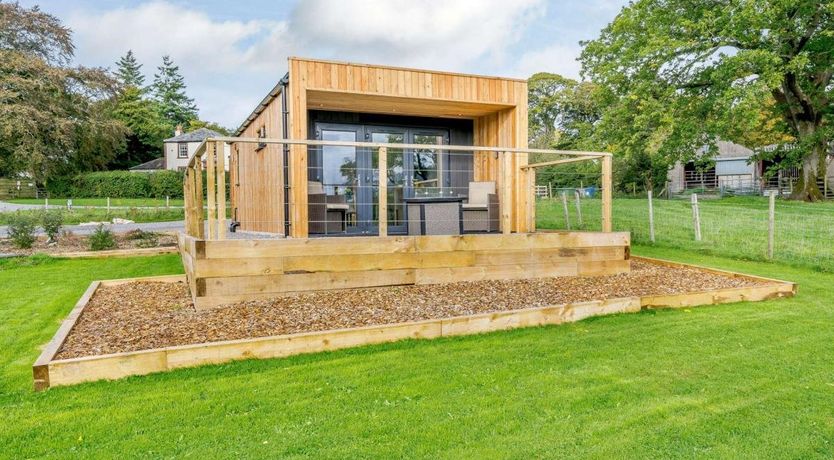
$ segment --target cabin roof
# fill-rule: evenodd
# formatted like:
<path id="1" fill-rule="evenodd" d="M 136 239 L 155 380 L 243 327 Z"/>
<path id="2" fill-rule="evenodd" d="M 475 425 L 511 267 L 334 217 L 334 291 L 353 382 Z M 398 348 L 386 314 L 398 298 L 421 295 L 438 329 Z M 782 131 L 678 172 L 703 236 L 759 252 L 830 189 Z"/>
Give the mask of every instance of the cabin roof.
<path id="1" fill-rule="evenodd" d="M 502 80 L 527 83 L 526 79 L 491 76 L 425 69 L 359 63 L 331 60 L 315 59 L 291 56 L 287 61 L 301 61 L 330 64 L 341 64 L 353 66 L 382 69 L 404 70 L 408 71 L 421 72 L 442 75 L 451 75 L 475 78 L 489 80 Z M 240 136 L 253 120 L 275 99 L 280 95 L 289 79 L 289 73 L 287 73 L 269 92 L 246 118 L 237 129 L 233 135 Z"/>

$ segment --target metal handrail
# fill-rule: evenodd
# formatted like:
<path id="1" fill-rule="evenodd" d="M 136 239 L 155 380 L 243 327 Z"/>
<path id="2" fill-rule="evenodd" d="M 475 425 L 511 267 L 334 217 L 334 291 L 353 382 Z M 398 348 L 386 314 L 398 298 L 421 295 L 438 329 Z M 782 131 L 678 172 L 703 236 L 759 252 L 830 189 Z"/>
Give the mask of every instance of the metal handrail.
<path id="1" fill-rule="evenodd" d="M 255 143 L 261 145 L 270 145 L 337 146 L 376 149 L 380 150 L 380 179 L 383 171 L 388 171 L 382 166 L 385 156 L 382 152 L 388 149 L 432 149 L 444 151 L 491 152 L 499 156 L 499 169 L 509 172 L 511 168 L 517 168 L 517 172 L 523 172 L 526 182 L 532 185 L 535 180 L 535 172 L 537 168 L 589 160 L 602 160 L 603 191 L 602 210 L 602 223 L 603 231 L 611 231 L 611 174 L 612 154 L 607 152 L 575 151 L 505 147 L 391 143 L 284 139 L 280 138 L 240 137 L 220 136 L 206 139 L 200 143 L 188 164 L 187 171 L 198 173 L 203 167 L 197 163 L 207 151 L 207 146 L 211 144 L 218 155 L 213 160 L 219 164 L 209 166 L 213 171 L 222 166 L 224 153 L 220 146 L 224 144 L 241 143 Z M 508 154 L 519 153 L 525 154 L 534 153 L 560 155 L 566 158 L 530 164 L 512 166 Z M 209 197 L 209 236 L 213 233 L 212 229 L 222 235 L 222 221 L 211 223 L 214 219 L 211 203 L 214 199 Z M 502 232 L 509 233 L 510 213 L 502 209 Z M 508 203 L 511 199 L 511 190 L 507 187 L 502 193 L 501 203 Z M 219 193 L 223 193 L 223 206 L 225 210 L 225 192 L 219 178 L 216 186 L 220 189 L 216 196 L 220 197 Z M 387 209 L 385 194 L 380 194 L 380 209 Z M 380 222 L 380 235 L 387 234 L 385 227 L 386 223 L 381 217 Z M 197 232 L 202 233 L 202 217 L 197 217 Z M 534 227 L 534 221 L 529 221 L 527 227 Z M 527 218 L 535 211 L 531 209 Z M 198 186 L 196 193 L 201 193 Z M 200 181 L 195 174 L 194 179 Z"/>

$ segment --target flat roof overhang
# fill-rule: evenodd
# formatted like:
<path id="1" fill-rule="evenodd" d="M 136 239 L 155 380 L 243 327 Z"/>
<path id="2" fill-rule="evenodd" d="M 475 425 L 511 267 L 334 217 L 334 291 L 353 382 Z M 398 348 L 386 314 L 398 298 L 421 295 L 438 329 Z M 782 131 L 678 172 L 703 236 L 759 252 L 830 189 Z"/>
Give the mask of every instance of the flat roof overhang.
<path id="1" fill-rule="evenodd" d="M 433 98 L 424 98 L 389 96 L 367 93 L 333 90 L 307 90 L 307 110 L 322 110 L 373 113 L 450 118 L 461 118 L 470 119 L 491 114 L 516 107 L 514 105 L 489 103 Z"/>

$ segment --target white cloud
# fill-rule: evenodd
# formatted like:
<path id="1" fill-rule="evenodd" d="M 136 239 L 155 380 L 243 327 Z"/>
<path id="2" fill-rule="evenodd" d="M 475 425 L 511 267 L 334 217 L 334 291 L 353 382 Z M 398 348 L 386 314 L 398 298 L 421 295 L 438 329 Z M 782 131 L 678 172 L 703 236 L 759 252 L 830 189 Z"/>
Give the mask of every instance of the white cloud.
<path id="1" fill-rule="evenodd" d="M 218 21 L 201 12 L 163 1 L 155 1 L 130 8 L 120 8 L 101 12 L 81 10 L 71 13 L 66 21 L 74 32 L 78 59 L 82 64 L 113 67 L 115 61 L 130 48 L 141 62 L 149 84 L 163 55 L 170 55 L 187 81 L 189 95 L 195 98 L 201 110 L 201 117 L 233 127 L 239 123 L 269 88 L 269 83 L 263 84 L 263 75 L 270 75 L 273 84 L 281 76 L 277 76 L 284 68 L 290 40 L 287 23 L 278 21 Z"/>
<path id="2" fill-rule="evenodd" d="M 132 49 L 138 56 L 152 56 L 156 59 L 165 54 L 171 55 L 184 67 L 194 68 L 198 67 L 207 68 L 214 60 L 226 64 L 240 64 L 242 60 L 238 44 L 258 33 L 267 25 L 257 21 L 213 21 L 205 14 L 161 1 L 157 1 L 132 8 L 121 8 L 97 14 L 77 12 L 69 17 L 68 24 L 74 30 L 78 48 L 87 58 L 113 61 L 127 49 Z"/>
<path id="3" fill-rule="evenodd" d="M 512 74 L 520 78 L 527 78 L 537 72 L 547 72 L 556 73 L 566 77 L 578 79 L 581 68 L 581 64 L 576 60 L 581 53 L 581 48 L 578 44 L 573 46 L 567 45 L 555 44 L 539 49 L 531 50 L 524 53 L 518 61 Z"/>
<path id="4" fill-rule="evenodd" d="M 463 70 L 473 63 L 489 60 L 494 63 L 504 60 L 507 47 L 518 40 L 526 26 L 544 13 L 544 6 L 541 0 L 398 0 L 365 0 L 349 2 L 341 0 L 309 0 L 301 2 L 293 12 L 291 21 L 292 33 L 305 42 L 306 49 L 328 53 L 332 57 L 348 56 L 353 59 L 390 64 L 456 70 Z"/>
<path id="5" fill-rule="evenodd" d="M 513 66 L 509 49 L 518 43 L 527 27 L 545 14 L 544 0 L 358 0 L 307 0 L 298 2 L 286 20 L 219 20 L 198 9 L 161 0 L 108 10 L 76 9 L 64 19 L 74 32 L 79 63 L 87 65 L 112 66 L 128 49 L 132 49 L 144 67 L 149 83 L 163 55 L 171 55 L 186 79 L 189 95 L 195 98 L 203 117 L 235 128 L 286 70 L 286 57 L 292 55 L 467 72 L 481 72 Z M 532 53 L 524 56 L 517 64 L 517 74 L 549 55 Z"/>

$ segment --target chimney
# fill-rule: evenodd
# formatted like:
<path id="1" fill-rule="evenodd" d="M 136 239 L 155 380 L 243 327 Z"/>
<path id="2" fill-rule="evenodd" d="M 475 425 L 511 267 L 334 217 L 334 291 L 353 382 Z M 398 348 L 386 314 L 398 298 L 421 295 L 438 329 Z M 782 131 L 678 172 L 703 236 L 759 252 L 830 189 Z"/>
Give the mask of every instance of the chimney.
<path id="1" fill-rule="evenodd" d="M 175 128 L 174 136 L 180 136 L 182 133 L 183 135 L 183 128 L 181 124 L 177 124 Z"/>

